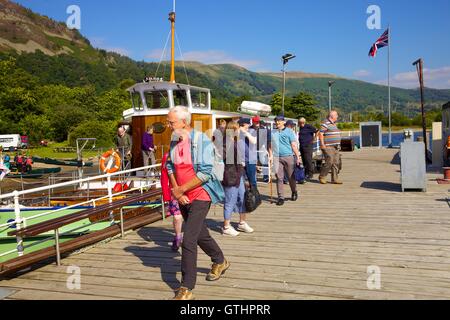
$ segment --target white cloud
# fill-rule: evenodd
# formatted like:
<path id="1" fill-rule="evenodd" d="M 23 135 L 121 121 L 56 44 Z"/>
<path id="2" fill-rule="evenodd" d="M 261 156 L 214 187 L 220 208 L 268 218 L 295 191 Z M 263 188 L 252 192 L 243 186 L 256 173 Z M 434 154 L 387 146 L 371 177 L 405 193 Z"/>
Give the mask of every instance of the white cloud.
<path id="1" fill-rule="evenodd" d="M 223 51 L 219 50 L 209 50 L 205 51 L 193 51 L 185 52 L 181 57 L 180 53 L 176 59 L 180 59 L 182 58 L 186 61 L 193 61 L 200 62 L 206 64 L 233 64 L 238 65 L 245 68 L 249 68 L 254 67 L 260 64 L 261 62 L 257 60 L 247 60 L 236 58 Z M 146 55 L 146 58 L 153 60 L 160 60 L 163 53 L 163 49 L 153 49 L 150 53 Z M 170 53 L 170 51 L 166 50 L 165 58 L 164 56 L 162 60 L 167 60 Z"/>
<path id="2" fill-rule="evenodd" d="M 424 69 L 424 85 L 429 88 L 444 89 L 450 89 L 450 66 L 440 68 L 434 69 Z M 399 73 L 394 75 L 391 79 L 391 84 L 392 86 L 410 89 L 419 87 L 419 80 L 418 75 L 416 71 L 410 71 L 412 72 Z M 387 80 L 384 80 L 376 82 L 378 84 L 387 85 Z"/>
<path id="3" fill-rule="evenodd" d="M 366 70 L 358 70 L 353 73 L 353 76 L 360 78 L 367 77 L 369 77 L 371 74 L 372 73 Z"/>

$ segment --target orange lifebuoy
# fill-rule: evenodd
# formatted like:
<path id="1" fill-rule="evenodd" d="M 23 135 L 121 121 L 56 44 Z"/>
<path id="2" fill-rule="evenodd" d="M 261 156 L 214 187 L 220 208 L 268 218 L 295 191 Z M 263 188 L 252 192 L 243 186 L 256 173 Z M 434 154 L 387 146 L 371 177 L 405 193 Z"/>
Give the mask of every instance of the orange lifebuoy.
<path id="1" fill-rule="evenodd" d="M 107 173 L 113 173 L 118 172 L 121 166 L 121 159 L 119 154 L 113 150 L 112 150 L 105 152 L 102 156 L 100 160 L 100 168 L 102 172 Z M 105 164 L 107 159 L 111 157 L 113 157 L 115 161 L 115 166 L 110 168 L 107 168 Z"/>

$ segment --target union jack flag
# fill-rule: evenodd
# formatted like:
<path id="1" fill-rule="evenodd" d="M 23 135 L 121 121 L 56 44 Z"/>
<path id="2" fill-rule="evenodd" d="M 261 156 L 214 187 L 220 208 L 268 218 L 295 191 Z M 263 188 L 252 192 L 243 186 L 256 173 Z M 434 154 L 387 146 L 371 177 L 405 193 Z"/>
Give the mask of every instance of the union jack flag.
<path id="1" fill-rule="evenodd" d="M 387 29 L 383 34 L 374 44 L 371 48 L 369 52 L 369 56 L 374 57 L 375 57 L 379 48 L 385 47 L 389 45 L 389 29 Z"/>

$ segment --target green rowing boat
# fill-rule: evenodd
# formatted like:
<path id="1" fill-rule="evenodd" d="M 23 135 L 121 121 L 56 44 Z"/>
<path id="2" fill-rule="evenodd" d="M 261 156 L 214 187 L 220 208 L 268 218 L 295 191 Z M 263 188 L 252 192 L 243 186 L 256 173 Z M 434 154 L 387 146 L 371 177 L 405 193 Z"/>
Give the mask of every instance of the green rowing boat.
<path id="1" fill-rule="evenodd" d="M 74 159 L 66 160 L 61 160 L 49 158 L 32 157 L 34 163 L 41 163 L 54 165 L 65 166 L 70 166 L 79 167 L 83 166 L 87 167 L 91 167 L 93 166 L 93 162 L 81 162 L 81 164 L 78 160 Z"/>

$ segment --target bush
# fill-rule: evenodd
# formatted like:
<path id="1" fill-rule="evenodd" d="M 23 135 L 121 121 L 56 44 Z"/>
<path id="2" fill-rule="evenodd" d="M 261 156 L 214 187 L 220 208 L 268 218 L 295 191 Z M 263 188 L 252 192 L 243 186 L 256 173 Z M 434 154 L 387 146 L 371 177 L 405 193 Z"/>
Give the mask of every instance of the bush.
<path id="1" fill-rule="evenodd" d="M 72 146 L 76 146 L 76 140 L 79 138 L 97 138 L 96 145 L 98 147 L 108 148 L 114 146 L 114 138 L 116 134 L 117 123 L 113 121 L 107 121 L 109 122 L 94 120 L 89 120 L 82 123 L 70 131 L 69 136 L 69 144 Z"/>

